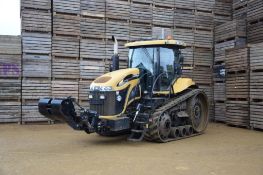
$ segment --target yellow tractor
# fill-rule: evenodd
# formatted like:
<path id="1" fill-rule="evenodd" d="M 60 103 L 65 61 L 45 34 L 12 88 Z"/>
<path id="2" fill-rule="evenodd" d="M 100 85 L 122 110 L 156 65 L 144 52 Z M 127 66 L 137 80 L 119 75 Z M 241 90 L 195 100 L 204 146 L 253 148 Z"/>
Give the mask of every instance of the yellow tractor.
<path id="1" fill-rule="evenodd" d="M 112 60 L 111 72 L 105 74 L 95 79 L 90 86 L 90 92 L 89 97 L 90 109 L 84 109 L 70 97 L 63 99 L 44 98 L 39 100 L 39 112 L 50 119 L 63 121 L 76 130 L 82 130 L 88 133 L 97 133 L 103 136 L 114 136 L 122 134 L 129 134 L 128 140 L 133 141 L 140 141 L 144 139 L 149 141 L 158 142 L 167 142 L 198 135 L 204 132 L 208 123 L 208 101 L 205 92 L 199 88 L 191 78 L 181 78 L 183 58 L 180 50 L 186 47 L 183 42 L 175 40 L 157 40 L 132 42 L 125 45 L 129 50 L 129 59 L 128 68 L 119 70 L 119 61 L 117 40 L 113 38 L 115 42 Z M 78 116 L 73 105 L 76 104 L 80 107 L 81 111 Z"/>

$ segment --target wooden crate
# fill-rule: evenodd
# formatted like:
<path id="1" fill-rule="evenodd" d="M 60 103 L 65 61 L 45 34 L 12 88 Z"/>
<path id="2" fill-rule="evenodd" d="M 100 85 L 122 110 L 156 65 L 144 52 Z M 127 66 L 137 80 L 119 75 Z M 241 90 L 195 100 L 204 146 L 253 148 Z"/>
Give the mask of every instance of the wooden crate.
<path id="1" fill-rule="evenodd" d="M 21 55 L 21 37 L 19 36 L 12 36 L 4 35 L 0 35 L 0 54 L 3 55 Z"/>
<path id="2" fill-rule="evenodd" d="M 92 80 L 87 80 L 83 81 L 79 81 L 79 99 L 80 105 L 84 107 L 89 108 L 89 99 L 90 85 L 92 82 Z"/>
<path id="3" fill-rule="evenodd" d="M 104 60 L 93 60 L 89 59 L 87 60 L 81 60 L 80 63 L 80 78 L 83 79 L 94 79 L 104 74 L 105 72 L 105 64 Z"/>
<path id="4" fill-rule="evenodd" d="M 195 50 L 191 47 L 187 47 L 183 49 L 182 48 L 181 52 L 184 58 L 184 60 L 183 64 L 186 65 L 192 65 L 194 64 L 193 60 L 194 61 L 193 57 L 194 59 L 194 51 L 192 50 Z"/>
<path id="5" fill-rule="evenodd" d="M 226 120 L 226 105 L 224 101 L 220 102 L 215 102 L 215 121 L 220 122 L 225 122 Z"/>
<path id="6" fill-rule="evenodd" d="M 106 17 L 112 19 L 129 20 L 130 18 L 130 2 L 127 0 L 106 0 Z"/>
<path id="7" fill-rule="evenodd" d="M 263 70 L 255 70 L 250 72 L 250 99 L 253 100 L 259 100 L 257 99 L 263 100 Z"/>
<path id="8" fill-rule="evenodd" d="M 232 7 L 234 9 L 239 9 L 240 8 L 248 6 L 247 5 L 248 0 L 233 0 Z"/>
<path id="9" fill-rule="evenodd" d="M 175 9 L 174 16 L 174 24 L 175 28 L 180 27 L 191 28 L 195 28 L 196 23 L 195 22 L 195 14 L 194 10 L 188 9 Z"/>
<path id="10" fill-rule="evenodd" d="M 253 44 L 258 43 L 262 43 L 263 41 L 263 21 L 259 21 L 259 22 L 248 24 L 248 34 L 247 32 L 248 43 Z"/>
<path id="11" fill-rule="evenodd" d="M 183 65 L 182 69 L 182 73 L 181 77 L 184 78 L 193 78 L 193 67 L 187 65 Z"/>
<path id="12" fill-rule="evenodd" d="M 248 0 L 233 0 L 233 7 L 232 5 L 233 13 L 233 19 L 245 19 L 247 16 L 247 4 Z"/>
<path id="13" fill-rule="evenodd" d="M 24 78 L 22 81 L 22 101 L 27 101 L 34 100 L 38 101 L 41 98 L 46 98 L 51 96 L 51 80 L 46 78 Z"/>
<path id="14" fill-rule="evenodd" d="M 22 30 L 28 31 L 43 32 L 51 32 L 52 27 L 51 26 L 51 12 L 49 11 L 40 10 L 30 9 L 23 9 L 21 12 L 21 16 L 22 20 L 21 25 L 22 23 Z"/>
<path id="15" fill-rule="evenodd" d="M 129 39 L 129 23 L 125 21 L 115 20 L 107 20 L 106 23 L 106 37 L 107 39 L 111 39 L 113 35 L 119 40 L 124 40 L 128 41 Z"/>
<path id="16" fill-rule="evenodd" d="M 242 38 L 238 38 L 233 40 L 223 42 L 221 43 L 217 43 L 214 45 L 215 49 L 215 56 L 214 61 L 215 63 L 220 62 L 224 62 L 226 59 L 226 53 L 225 53 L 227 49 L 229 49 L 237 47 L 242 47 L 246 45 L 246 39 Z"/>
<path id="17" fill-rule="evenodd" d="M 172 8 L 166 9 L 168 8 L 158 7 L 153 7 L 153 25 L 157 26 L 172 27 L 174 26 L 174 9 Z"/>
<path id="18" fill-rule="evenodd" d="M 106 49 L 106 44 L 105 40 L 93 39 L 81 39 L 80 42 L 80 58 L 85 59 L 93 59 L 104 60 L 105 58 L 106 52 L 105 47 Z"/>
<path id="19" fill-rule="evenodd" d="M 254 129 L 254 128 L 257 129 L 263 129 L 263 119 L 262 115 L 263 109 L 263 102 L 261 101 L 254 101 L 250 102 L 250 127 Z"/>
<path id="20" fill-rule="evenodd" d="M 15 79 L 7 78 L 9 79 L 0 79 L 0 100 L 17 100 L 21 99 L 21 81 L 22 80 L 13 78 Z"/>
<path id="21" fill-rule="evenodd" d="M 0 123 L 5 123 L 18 122 L 16 123 L 20 122 L 21 118 L 21 102 L 9 100 L 4 100 L 6 101 L 1 100 L 0 103 Z"/>
<path id="22" fill-rule="evenodd" d="M 212 81 L 212 68 L 208 67 L 199 66 L 195 66 L 193 70 L 193 78 L 196 83 L 201 84 L 207 85 L 211 85 Z"/>
<path id="23" fill-rule="evenodd" d="M 186 0 L 188 1 L 182 0 L 175 0 L 174 3 L 175 8 L 187 9 L 194 10 L 195 8 L 195 0 Z"/>
<path id="24" fill-rule="evenodd" d="M 22 35 L 22 41 L 23 53 L 41 54 L 51 54 L 51 34 L 43 33 L 35 33 L 37 32 L 31 33 L 27 32 L 23 32 Z"/>
<path id="25" fill-rule="evenodd" d="M 215 2 L 215 0 L 196 0 L 195 3 L 195 8 L 198 10 L 202 11 L 206 11 L 210 12 L 213 11 L 214 6 Z"/>
<path id="26" fill-rule="evenodd" d="M 185 42 L 187 46 L 193 46 L 194 44 L 194 31 L 193 29 L 181 28 L 176 28 L 174 29 L 174 33 L 173 35 L 175 40 L 179 40 Z"/>
<path id="27" fill-rule="evenodd" d="M 66 14 L 53 13 L 53 34 L 63 35 L 78 36 L 80 35 L 80 18 L 79 16 Z"/>
<path id="28" fill-rule="evenodd" d="M 251 44 L 249 45 L 250 49 L 250 54 L 249 58 L 250 64 L 250 69 L 253 70 L 263 70 L 263 43 L 258 43 L 260 44 Z"/>
<path id="29" fill-rule="evenodd" d="M 226 105 L 226 123 L 230 125 L 239 126 L 248 127 L 249 125 L 249 102 L 247 101 L 233 101 L 227 100 Z"/>
<path id="30" fill-rule="evenodd" d="M 106 23 L 104 18 L 94 18 L 86 17 L 88 18 L 81 17 L 80 27 L 81 33 L 81 37 L 94 38 L 105 38 L 105 31 Z"/>
<path id="31" fill-rule="evenodd" d="M 165 2 L 162 0 L 153 0 L 154 7 L 155 6 L 157 6 L 167 8 L 172 8 L 170 7 L 174 8 L 174 0 L 165 0 Z"/>
<path id="32" fill-rule="evenodd" d="M 213 33 L 212 31 L 196 30 L 195 29 L 194 38 L 194 45 L 197 47 L 212 48 L 213 48 Z"/>
<path id="33" fill-rule="evenodd" d="M 78 82 L 77 80 L 61 79 L 60 80 L 56 79 L 57 80 L 52 80 L 52 86 L 51 84 L 52 90 L 52 97 L 55 98 L 65 98 L 70 96 L 75 99 L 78 100 Z"/>
<path id="34" fill-rule="evenodd" d="M 76 79 L 80 78 L 80 70 L 79 65 L 80 67 L 80 63 L 79 59 L 71 58 L 66 58 L 60 57 L 62 58 L 56 57 L 55 56 L 52 60 L 52 77 L 55 78 L 69 78 Z"/>
<path id="35" fill-rule="evenodd" d="M 79 39 L 74 37 L 60 36 L 54 36 L 52 42 L 52 56 L 63 57 L 69 57 L 78 58 L 79 56 L 79 48 L 80 42 L 79 44 Z"/>
<path id="36" fill-rule="evenodd" d="M 261 0 L 250 0 L 249 2 L 248 0 L 247 16 L 247 20 L 248 22 L 252 22 L 263 18 L 263 1 Z"/>
<path id="37" fill-rule="evenodd" d="M 17 78 L 21 77 L 21 55 L 13 55 L 7 54 L 9 55 L 4 54 L 0 54 L 0 78 Z"/>
<path id="38" fill-rule="evenodd" d="M 206 94 L 208 98 L 209 104 L 212 105 L 214 100 L 213 99 L 213 89 L 211 85 L 199 85 L 199 88 L 205 91 Z"/>
<path id="39" fill-rule="evenodd" d="M 23 71 L 23 77 L 44 77 L 51 78 L 51 56 L 49 55 L 30 54 L 29 54 L 23 54 L 23 58 L 22 62 L 23 64 L 23 68 L 22 73 Z"/>
<path id="40" fill-rule="evenodd" d="M 231 40 L 237 38 L 244 37 L 245 39 L 246 35 L 246 21 L 244 20 L 232 20 L 234 21 L 230 21 L 215 27 L 215 31 L 214 36 L 215 34 L 215 40 L 217 43 L 219 42 Z"/>
<path id="41" fill-rule="evenodd" d="M 80 0 L 66 0 L 68 1 L 62 0 L 53 0 L 53 11 L 56 12 L 66 13 L 75 14 L 80 14 Z"/>
<path id="42" fill-rule="evenodd" d="M 232 20 L 232 16 L 227 16 L 215 14 L 214 17 L 214 26 L 216 26 L 220 25 L 224 23 Z"/>
<path id="43" fill-rule="evenodd" d="M 146 24 L 150 24 L 152 23 L 153 13 L 152 4 L 146 3 L 139 3 L 133 2 L 132 1 L 131 6 L 130 21 L 140 23 Z"/>
<path id="44" fill-rule="evenodd" d="M 215 82 L 214 85 L 214 100 L 217 101 L 225 101 L 226 99 L 226 89 L 225 85 L 226 86 L 224 82 Z"/>
<path id="45" fill-rule="evenodd" d="M 224 2 L 216 0 L 215 2 L 214 9 L 214 14 L 217 15 L 228 17 L 231 17 L 232 15 L 232 3 L 230 2 Z"/>
<path id="46" fill-rule="evenodd" d="M 23 0 L 19 1 L 21 2 L 21 7 L 24 8 L 42 9 L 45 10 L 51 10 L 51 0 Z"/>
<path id="47" fill-rule="evenodd" d="M 202 66 L 206 66 L 211 67 L 213 64 L 213 50 L 208 48 L 194 48 L 194 65 Z"/>
<path id="48" fill-rule="evenodd" d="M 209 12 L 196 11 L 195 14 L 195 28 L 207 30 L 212 30 L 214 26 L 214 22 L 213 13 Z"/>
<path id="49" fill-rule="evenodd" d="M 130 23 L 130 34 L 129 41 L 133 41 L 146 40 L 150 40 L 152 37 L 152 28 L 150 24 L 133 23 Z"/>
<path id="50" fill-rule="evenodd" d="M 86 16 L 93 17 L 97 17 L 104 18 L 105 16 L 106 10 L 105 8 L 106 4 L 106 0 L 81 0 L 81 15 Z"/>
<path id="51" fill-rule="evenodd" d="M 126 42 L 122 41 L 120 41 L 118 42 L 119 46 L 118 49 L 119 59 L 123 61 L 127 61 L 128 59 L 129 49 L 125 47 Z M 111 60 L 112 55 L 113 56 L 114 51 L 113 47 L 114 47 L 113 43 L 114 44 L 111 40 L 107 40 L 106 43 L 106 58 L 107 60 Z"/>
<path id="52" fill-rule="evenodd" d="M 247 71 L 241 71 L 239 72 L 227 72 L 226 81 L 226 98 L 229 99 L 248 99 L 249 97 L 249 72 Z"/>
<path id="53" fill-rule="evenodd" d="M 165 39 L 169 36 L 172 36 L 173 34 L 173 30 L 172 28 L 160 27 L 153 27 L 152 30 L 152 38 L 155 39 Z"/>
<path id="54" fill-rule="evenodd" d="M 28 122 L 44 122 L 49 121 L 51 120 L 47 118 L 40 114 L 38 110 L 38 100 L 31 100 L 27 101 L 24 101 L 22 104 L 22 115 L 21 122 L 24 124 Z"/>
<path id="55" fill-rule="evenodd" d="M 245 47 L 243 48 L 235 48 L 226 50 L 226 71 L 229 72 L 235 71 L 246 70 L 248 69 L 249 61 L 249 48 Z"/>

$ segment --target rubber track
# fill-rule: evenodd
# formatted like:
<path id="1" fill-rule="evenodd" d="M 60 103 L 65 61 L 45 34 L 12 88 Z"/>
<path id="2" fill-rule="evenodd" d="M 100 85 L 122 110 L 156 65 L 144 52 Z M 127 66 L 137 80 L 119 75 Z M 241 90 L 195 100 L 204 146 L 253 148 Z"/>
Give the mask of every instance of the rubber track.
<path id="1" fill-rule="evenodd" d="M 191 137 L 202 134 L 202 132 L 193 134 L 190 136 L 181 137 L 177 138 L 169 138 L 165 140 L 164 140 L 159 136 L 158 127 L 158 121 L 161 115 L 166 111 L 170 109 L 192 97 L 205 91 L 198 89 L 194 89 L 187 93 L 180 96 L 181 97 L 176 97 L 176 98 L 168 102 L 163 106 L 160 106 L 162 107 L 156 109 L 151 118 L 152 119 L 148 126 L 148 131 L 146 132 L 144 137 L 145 139 L 146 140 L 154 142 L 158 142 L 162 143 L 167 142 L 178 140 Z"/>

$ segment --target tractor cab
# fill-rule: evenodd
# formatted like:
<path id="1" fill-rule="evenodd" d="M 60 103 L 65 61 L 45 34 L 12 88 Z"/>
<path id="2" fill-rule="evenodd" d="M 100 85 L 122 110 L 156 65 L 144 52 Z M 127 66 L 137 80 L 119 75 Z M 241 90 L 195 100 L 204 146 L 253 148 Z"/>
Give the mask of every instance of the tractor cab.
<path id="1" fill-rule="evenodd" d="M 183 62 L 183 57 L 180 50 L 186 47 L 185 43 L 179 41 L 173 40 L 155 40 L 151 41 L 144 41 L 132 42 L 124 45 L 129 48 L 129 68 L 139 68 L 144 75 L 141 85 L 144 86 L 144 90 L 151 92 L 153 91 L 158 92 L 167 92 L 175 80 L 176 81 L 180 76 L 181 74 L 181 65 Z"/>

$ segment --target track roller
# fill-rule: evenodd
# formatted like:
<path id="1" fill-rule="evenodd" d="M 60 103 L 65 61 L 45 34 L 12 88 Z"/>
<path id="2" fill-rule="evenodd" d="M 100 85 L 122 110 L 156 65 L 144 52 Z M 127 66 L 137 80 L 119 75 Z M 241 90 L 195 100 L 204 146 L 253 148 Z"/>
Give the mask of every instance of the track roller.
<path id="1" fill-rule="evenodd" d="M 184 126 L 180 126 L 178 127 L 179 131 L 179 136 L 181 137 L 185 137 L 186 135 L 186 128 Z"/>
<path id="2" fill-rule="evenodd" d="M 174 138 L 178 138 L 179 136 L 179 129 L 177 127 L 173 127 L 171 130 L 171 137 Z"/>
<path id="3" fill-rule="evenodd" d="M 187 125 L 186 127 L 185 125 L 186 131 L 186 135 L 189 136 L 193 134 L 193 127 L 191 125 Z"/>

